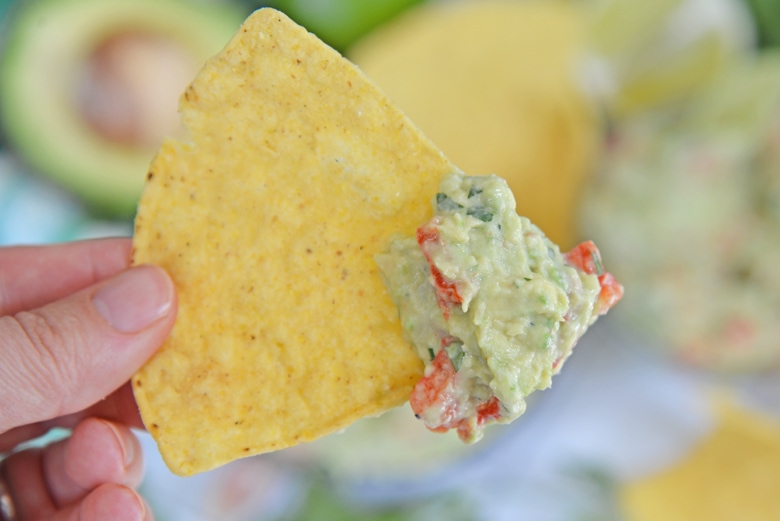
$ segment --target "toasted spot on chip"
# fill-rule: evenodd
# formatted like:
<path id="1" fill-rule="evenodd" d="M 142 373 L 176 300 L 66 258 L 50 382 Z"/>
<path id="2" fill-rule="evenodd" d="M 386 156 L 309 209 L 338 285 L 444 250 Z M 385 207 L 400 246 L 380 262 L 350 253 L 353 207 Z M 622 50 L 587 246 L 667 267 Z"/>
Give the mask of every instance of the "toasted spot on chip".
<path id="1" fill-rule="evenodd" d="M 181 116 L 190 136 L 188 142 L 165 141 L 153 162 L 136 218 L 134 262 L 159 264 L 170 273 L 178 289 L 179 311 L 174 331 L 157 354 L 133 378 L 135 396 L 144 419 L 170 469 L 181 476 L 198 473 L 242 457 L 284 448 L 340 430 L 361 417 L 378 414 L 405 402 L 422 372 L 422 362 L 402 338 L 396 309 L 386 293 L 373 258 L 396 233 L 410 233 L 430 216 L 429 200 L 444 175 L 456 169 L 386 97 L 356 67 L 280 13 L 263 8 L 253 14 L 223 51 L 207 63 L 181 99 Z"/>

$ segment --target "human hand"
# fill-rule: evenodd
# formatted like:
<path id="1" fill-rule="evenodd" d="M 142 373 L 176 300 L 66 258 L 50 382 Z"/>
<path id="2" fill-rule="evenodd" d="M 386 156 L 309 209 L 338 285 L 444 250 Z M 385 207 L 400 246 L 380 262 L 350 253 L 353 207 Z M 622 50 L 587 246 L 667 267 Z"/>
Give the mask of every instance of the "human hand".
<path id="1" fill-rule="evenodd" d="M 0 454 L 10 452 L 21 443 L 41 435 L 56 426 L 74 429 L 70 437 L 42 448 L 13 451 L 0 465 L 0 485 L 4 480 L 14 501 L 17 521 L 47 520 L 114 521 L 153 519 L 151 513 L 134 489 L 140 482 L 143 469 L 140 446 L 130 427 L 143 428 L 128 379 L 159 347 L 173 326 L 177 307 L 175 288 L 164 270 L 152 266 L 128 267 L 132 247 L 130 239 L 108 239 L 51 246 L 0 248 Z"/>

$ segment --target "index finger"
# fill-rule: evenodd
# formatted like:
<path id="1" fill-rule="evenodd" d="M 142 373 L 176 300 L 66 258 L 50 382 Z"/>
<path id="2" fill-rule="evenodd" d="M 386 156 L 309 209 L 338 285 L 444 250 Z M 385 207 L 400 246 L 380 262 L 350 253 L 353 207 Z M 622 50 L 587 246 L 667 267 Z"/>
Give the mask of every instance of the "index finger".
<path id="1" fill-rule="evenodd" d="M 20 246 L 0 248 L 0 317 L 39 307 L 59 299 L 115 274 L 129 266 L 133 242 L 128 238 L 112 238 L 80 241 L 70 243 L 41 246 Z"/>

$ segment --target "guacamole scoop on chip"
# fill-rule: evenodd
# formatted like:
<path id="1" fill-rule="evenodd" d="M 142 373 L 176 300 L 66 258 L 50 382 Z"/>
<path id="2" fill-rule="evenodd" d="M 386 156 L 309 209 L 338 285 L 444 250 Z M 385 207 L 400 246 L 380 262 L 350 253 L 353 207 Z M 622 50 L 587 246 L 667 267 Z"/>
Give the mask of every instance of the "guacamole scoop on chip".
<path id="1" fill-rule="evenodd" d="M 164 142 L 151 165 L 135 223 L 133 263 L 154 263 L 168 270 L 178 289 L 179 311 L 173 331 L 159 351 L 131 380 L 143 420 L 172 471 L 184 476 L 202 472 L 242 457 L 282 449 L 343 429 L 361 417 L 377 415 L 405 403 L 424 376 L 424 364 L 414 347 L 405 341 L 397 308 L 386 289 L 375 259 L 400 235 L 414 235 L 419 226 L 433 218 L 430 201 L 444 178 L 461 173 L 356 67 L 283 14 L 263 8 L 251 15 L 221 53 L 208 61 L 181 98 L 180 113 L 190 138 Z"/>
<path id="2" fill-rule="evenodd" d="M 454 429 L 464 442 L 479 441 L 485 424 L 508 423 L 525 413 L 527 396 L 536 390 L 547 389 L 585 330 L 622 298 L 623 288 L 612 275 L 604 270 L 598 250 L 592 242 L 585 242 L 564 254 L 528 218 L 517 215 L 513 195 L 506 181 L 496 176 L 467 176 L 455 172 L 443 179 L 433 202 L 434 216 L 411 237 L 393 240 L 388 251 L 376 258 L 399 314 L 405 337 L 426 363 L 425 376 L 417 382 L 409 400 L 412 409 L 431 431 L 441 432 Z"/>

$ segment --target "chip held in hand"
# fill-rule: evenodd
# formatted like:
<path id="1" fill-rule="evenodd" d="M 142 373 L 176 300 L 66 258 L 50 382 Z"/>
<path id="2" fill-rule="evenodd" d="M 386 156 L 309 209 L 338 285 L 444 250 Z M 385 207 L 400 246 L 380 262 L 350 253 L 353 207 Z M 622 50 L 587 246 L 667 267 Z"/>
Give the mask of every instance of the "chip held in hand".
<path id="1" fill-rule="evenodd" d="M 527 219 L 515 213 L 515 200 L 505 182 L 495 176 L 465 177 L 358 68 L 278 11 L 266 7 L 251 15 L 221 53 L 208 61 L 181 98 L 180 111 L 188 139 L 165 141 L 151 164 L 135 222 L 133 264 L 158 264 L 170 274 L 178 290 L 179 310 L 175 326 L 162 347 L 131 380 L 144 423 L 170 469 L 183 477 L 206 471 L 239 458 L 286 448 L 344 429 L 359 418 L 378 415 L 408 401 L 426 426 L 437 431 L 456 429 L 465 441 L 477 441 L 485 424 L 511 421 L 524 412 L 526 394 L 548 386 L 586 328 L 622 297 L 622 287 L 603 268 L 596 246 L 586 242 L 565 255 Z"/>
<path id="2" fill-rule="evenodd" d="M 374 259 L 396 233 L 409 233 L 430 216 L 429 198 L 443 176 L 455 169 L 404 115 L 352 64 L 278 11 L 263 8 L 252 15 L 220 54 L 209 60 L 182 97 L 180 112 L 190 138 L 186 141 L 166 140 L 151 165 L 135 223 L 134 264 L 154 263 L 169 271 L 178 290 L 179 311 L 174 330 L 160 350 L 131 380 L 143 420 L 172 472 L 190 476 L 245 456 L 277 450 L 340 430 L 359 418 L 378 414 L 406 402 L 423 369 L 422 361 L 402 337 L 395 306 L 385 290 Z"/>

